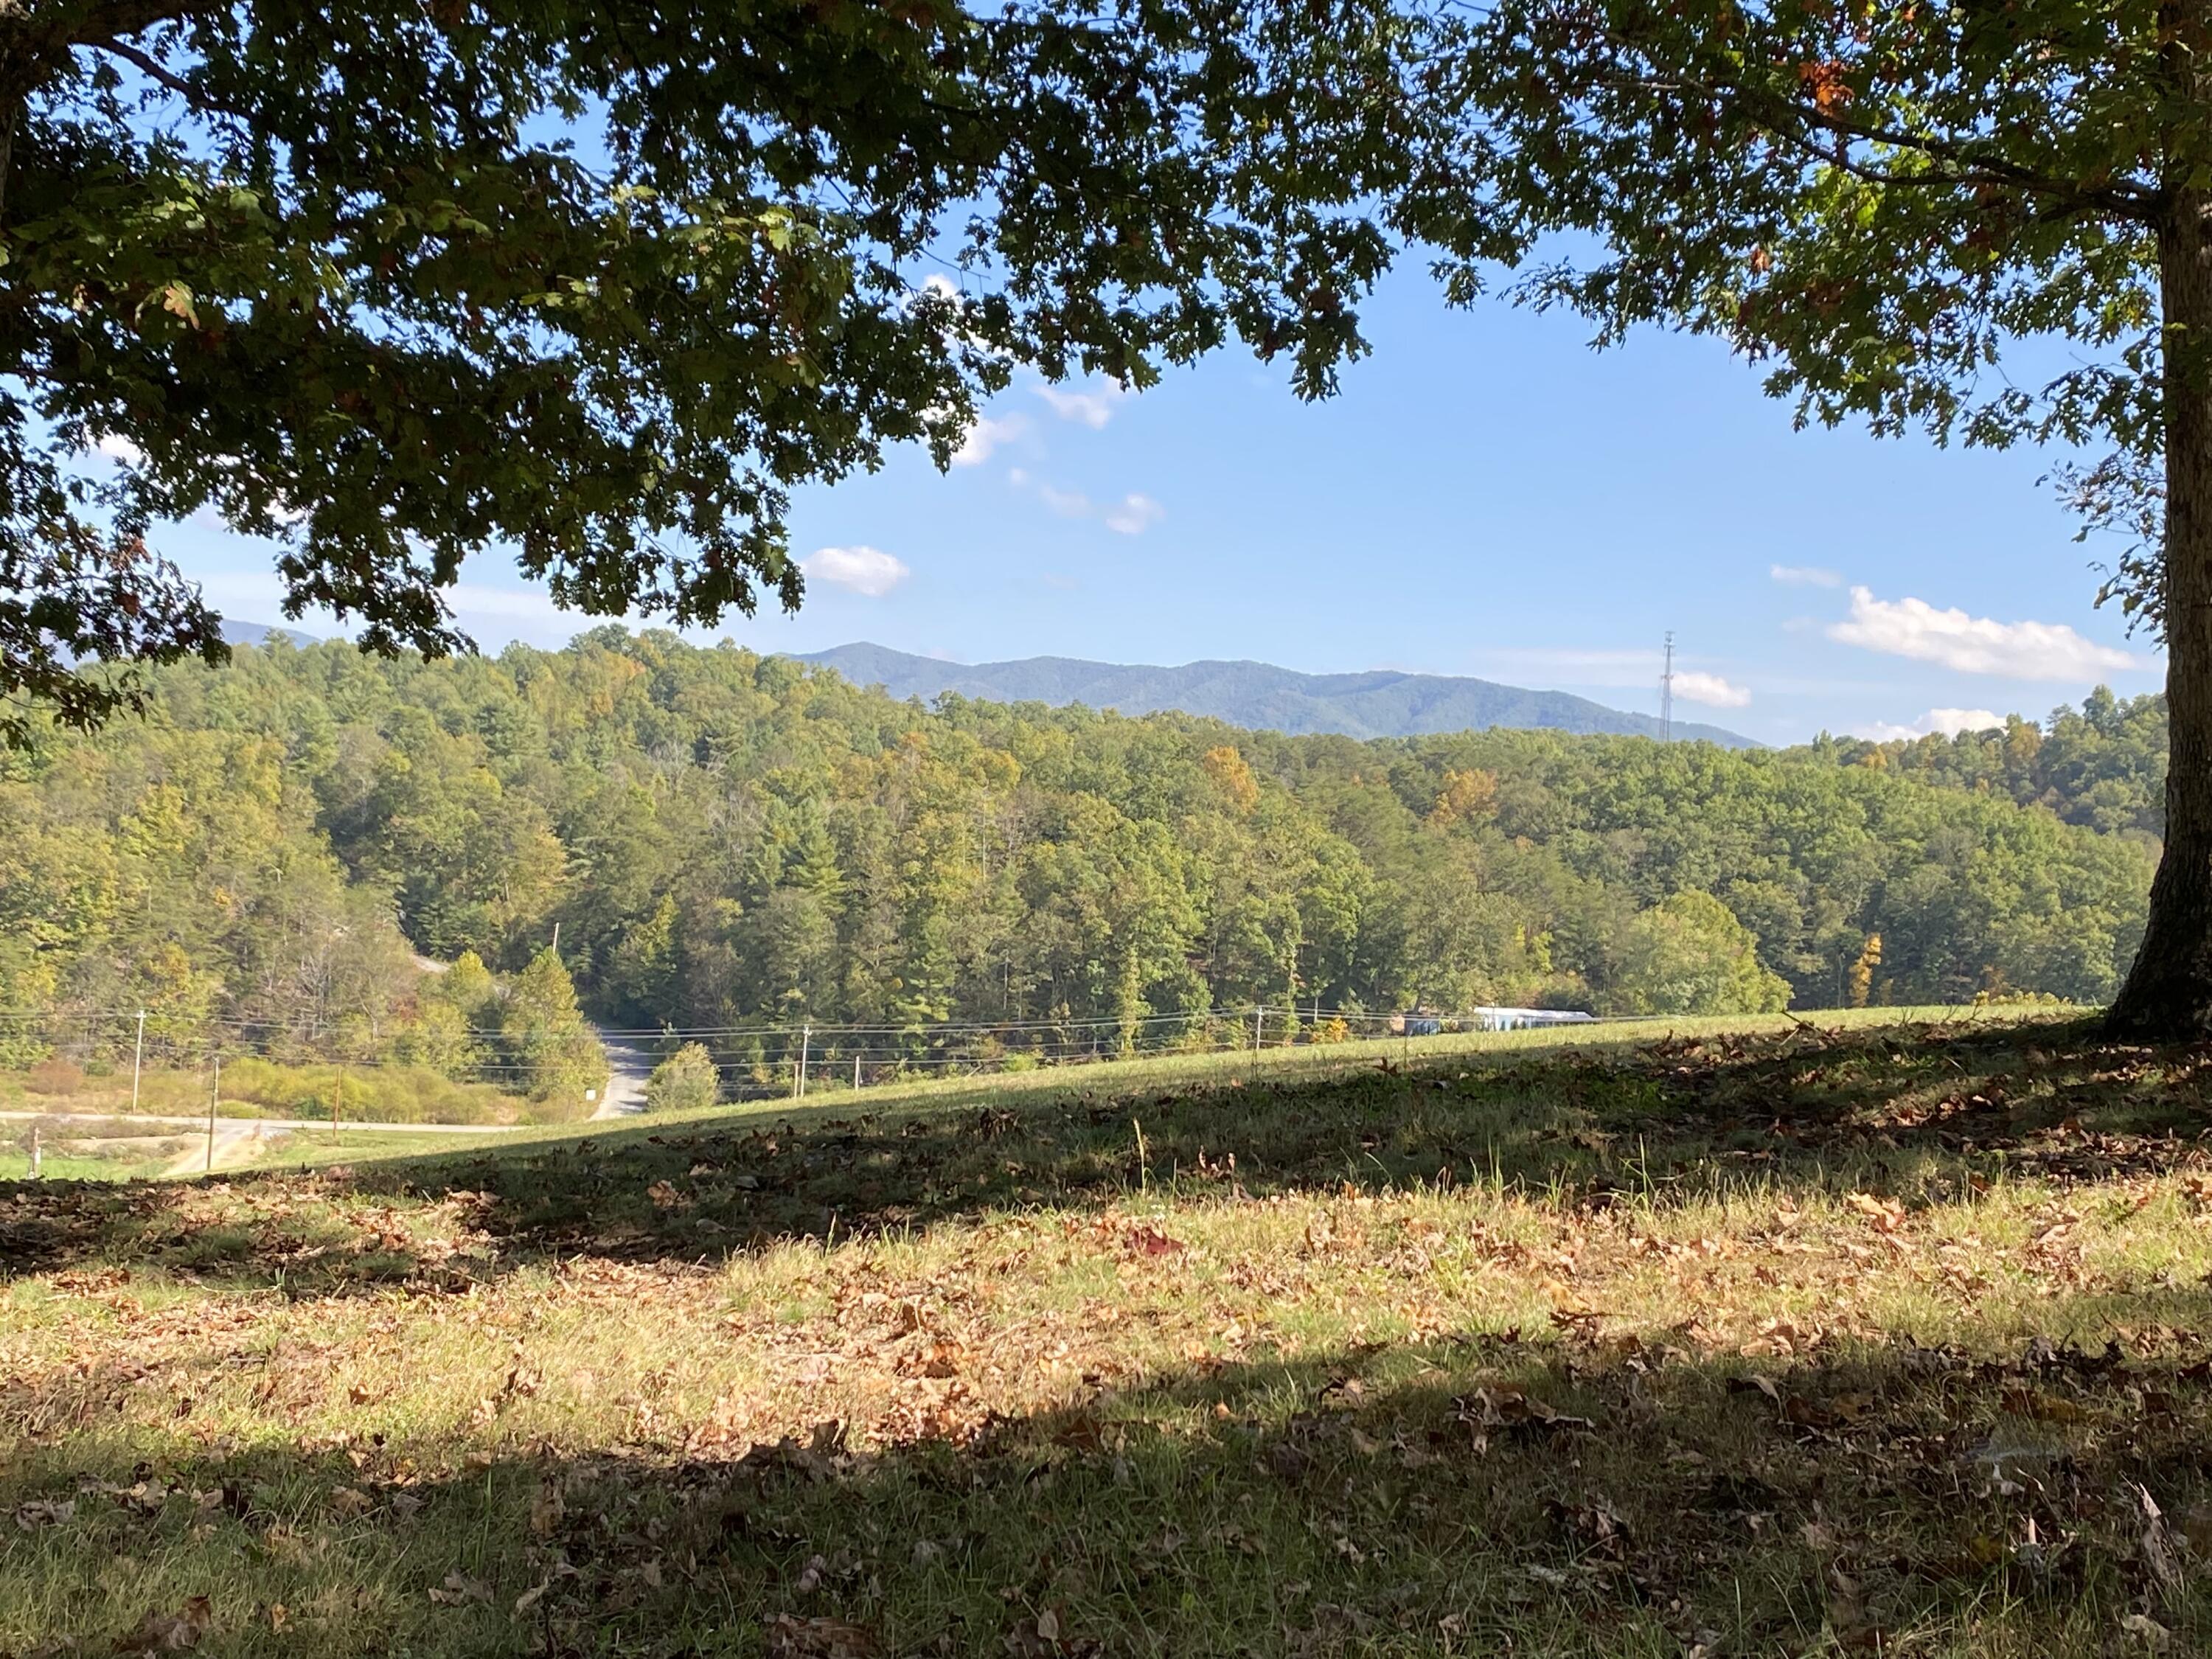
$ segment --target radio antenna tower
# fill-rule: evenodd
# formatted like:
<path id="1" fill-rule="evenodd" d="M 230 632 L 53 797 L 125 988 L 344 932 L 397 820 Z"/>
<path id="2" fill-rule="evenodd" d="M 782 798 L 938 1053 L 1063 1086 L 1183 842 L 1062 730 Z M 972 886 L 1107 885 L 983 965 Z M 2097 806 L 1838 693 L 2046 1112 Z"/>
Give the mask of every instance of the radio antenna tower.
<path id="1" fill-rule="evenodd" d="M 1661 715 L 1662 729 L 1662 742 L 1671 743 L 1672 704 L 1673 699 L 1674 636 L 1671 629 L 1664 635 L 1664 666 L 1661 680 Z"/>

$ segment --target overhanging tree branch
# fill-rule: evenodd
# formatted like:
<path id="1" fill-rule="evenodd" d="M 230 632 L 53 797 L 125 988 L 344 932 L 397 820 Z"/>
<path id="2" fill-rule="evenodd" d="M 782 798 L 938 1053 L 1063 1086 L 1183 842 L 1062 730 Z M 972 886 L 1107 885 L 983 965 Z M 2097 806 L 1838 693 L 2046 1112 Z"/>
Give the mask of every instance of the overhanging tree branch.
<path id="1" fill-rule="evenodd" d="M 1858 121 L 1825 109 L 1808 109 L 1751 85 L 1729 85 L 1687 74 L 1678 76 L 1600 77 L 1595 83 L 1618 90 L 1692 94 L 1720 103 L 1733 103 L 1753 125 L 1853 176 L 1886 185 L 1936 185 L 1954 188 L 1986 185 L 2021 190 L 2057 201 L 2095 207 L 2134 222 L 2154 223 L 2162 197 L 2158 191 L 2130 185 L 2085 188 L 2077 181 L 2065 180 L 1937 136 Z M 1918 155 L 1955 170 L 1929 174 L 1899 173 L 1870 166 L 1817 143 L 1814 130 L 1840 137 Z M 1604 43 L 1618 53 L 1640 53 L 1644 49 L 1630 37 L 1607 32 Z"/>
<path id="2" fill-rule="evenodd" d="M 92 47 L 124 59 L 152 80 L 203 112 L 242 120 L 251 118 L 247 112 L 212 100 L 203 91 L 173 73 L 151 55 L 112 38 L 85 43 Z"/>

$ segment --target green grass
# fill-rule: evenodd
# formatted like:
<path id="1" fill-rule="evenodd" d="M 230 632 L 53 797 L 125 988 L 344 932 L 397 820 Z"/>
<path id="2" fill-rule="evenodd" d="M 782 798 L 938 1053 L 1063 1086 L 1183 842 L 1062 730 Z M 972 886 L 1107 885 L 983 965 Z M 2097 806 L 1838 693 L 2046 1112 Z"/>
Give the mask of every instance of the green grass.
<path id="1" fill-rule="evenodd" d="M 173 1160 L 161 1157 L 76 1156 L 64 1153 L 44 1154 L 40 1162 L 40 1172 L 44 1179 L 60 1181 L 125 1181 L 157 1178 Z M 27 1152 L 0 1152 L 0 1183 L 30 1179 L 32 1161 Z"/>
<path id="2" fill-rule="evenodd" d="M 0 1121 L 0 1182 L 24 1180 L 31 1174 L 31 1146 L 34 1128 L 40 1144 L 40 1170 L 46 1179 L 60 1181 L 126 1181 L 157 1178 L 171 1168 L 190 1141 L 183 1130 L 117 1120 L 93 1124 L 29 1123 L 18 1121 Z"/>
<path id="3" fill-rule="evenodd" d="M 44 1122 L 40 1172 L 46 1182 L 127 1182 L 196 1178 L 204 1172 L 205 1133 L 181 1126 L 149 1133 L 125 1115 L 95 1124 Z M 317 1128 L 286 1132 L 237 1150 L 222 1148 L 219 1173 L 313 1169 L 351 1160 L 404 1156 L 425 1150 L 422 1134 L 347 1125 L 336 1133 Z M 11 1122 L 0 1127 L 0 1182 L 28 1181 L 31 1173 L 27 1125 Z M 497 1136 L 441 1137 L 441 1150 L 496 1144 Z"/>
<path id="4" fill-rule="evenodd" d="M 325 1063 L 284 1065 L 257 1056 L 238 1056 L 225 1061 L 219 1109 L 223 1117 L 323 1118 L 343 1091 L 343 1115 L 346 1119 L 400 1123 L 434 1122 L 494 1124 L 543 1121 L 551 1107 L 539 1105 L 485 1084 L 458 1083 L 421 1066 L 343 1066 Z M 0 1109 L 67 1114 L 140 1113 L 194 1117 L 208 1109 L 214 1081 L 205 1066 L 177 1068 L 149 1064 L 142 1073 L 136 1091 L 127 1063 L 93 1076 L 57 1062 L 0 1073 Z"/>
<path id="5" fill-rule="evenodd" d="M 0 1188 L 0 1653 L 70 1638 L 88 1652 L 182 1630 L 215 1653 L 1285 1655 L 1893 1653 L 2045 1656 L 2203 1650 L 2211 1637 L 2212 1168 L 2205 1055 L 2112 1048 L 2062 1022 L 1906 1027 L 1824 1018 L 1820 1026 L 1508 1037 L 1223 1064 L 1192 1060 L 952 1082 L 463 1148 L 342 1148 L 343 1165 L 176 1182 Z"/>

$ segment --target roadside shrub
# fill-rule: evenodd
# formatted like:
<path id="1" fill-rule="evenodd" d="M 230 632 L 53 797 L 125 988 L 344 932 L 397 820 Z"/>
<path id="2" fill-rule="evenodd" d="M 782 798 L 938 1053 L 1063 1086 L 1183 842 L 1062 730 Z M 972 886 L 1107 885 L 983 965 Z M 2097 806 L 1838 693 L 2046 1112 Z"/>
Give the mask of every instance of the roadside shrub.
<path id="1" fill-rule="evenodd" d="M 497 1123 L 515 1121 L 520 1115 L 516 1100 L 491 1085 L 456 1082 L 426 1066 L 402 1065 L 343 1067 L 329 1063 L 288 1066 L 256 1057 L 244 1057 L 225 1064 L 222 1088 L 227 1108 L 250 1104 L 273 1116 L 327 1118 L 342 1087 L 339 1113 L 345 1120 L 379 1122 Z"/>
<path id="2" fill-rule="evenodd" d="M 68 1097 L 76 1095 L 85 1085 L 86 1077 L 82 1068 L 67 1059 L 56 1055 L 51 1055 L 35 1061 L 28 1069 L 26 1082 L 30 1091 L 46 1096 Z"/>
<path id="3" fill-rule="evenodd" d="M 702 1043 L 686 1043 L 654 1068 L 644 1087 L 647 1108 L 657 1112 L 703 1109 L 714 1105 L 720 1096 L 720 1076 L 710 1052 Z"/>
<path id="4" fill-rule="evenodd" d="M 2063 999 L 2050 993 L 2026 990 L 2007 987 L 1977 991 L 1972 1000 L 1975 1007 L 2021 1007 L 2055 1008 L 2068 1006 Z"/>

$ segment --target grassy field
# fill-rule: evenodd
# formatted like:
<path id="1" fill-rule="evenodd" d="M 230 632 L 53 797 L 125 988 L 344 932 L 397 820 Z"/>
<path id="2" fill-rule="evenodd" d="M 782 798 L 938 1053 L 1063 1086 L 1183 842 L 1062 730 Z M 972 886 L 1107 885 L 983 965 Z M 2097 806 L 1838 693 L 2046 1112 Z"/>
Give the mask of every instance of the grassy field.
<path id="1" fill-rule="evenodd" d="M 2183 1653 L 2212 1646 L 2212 1096 L 2206 1054 L 2114 1048 L 2065 1024 L 1822 1019 L 1464 1041 L 1024 1074 L 459 1148 L 186 1181 L 0 1186 L 0 1653 L 1211 1656 Z"/>
<path id="2" fill-rule="evenodd" d="M 52 1182 L 129 1182 L 198 1176 L 205 1169 L 206 1133 L 179 1125 L 148 1126 L 122 1114 L 94 1121 L 52 1118 L 0 1121 L 0 1183 L 27 1182 L 32 1175 L 31 1131 L 35 1123 L 41 1138 L 40 1167 L 45 1179 Z M 336 1162 L 407 1155 L 426 1149 L 421 1133 L 347 1124 L 336 1133 L 319 1127 L 291 1131 L 264 1130 L 257 1124 L 234 1142 L 227 1135 L 239 1132 L 239 1121 L 224 1119 L 227 1139 L 218 1148 L 216 1168 L 228 1174 L 240 1170 L 306 1169 Z M 442 1146 L 469 1146 L 492 1142 L 494 1135 L 455 1137 Z"/>
<path id="3" fill-rule="evenodd" d="M 285 1065 L 254 1056 L 234 1056 L 226 1061 L 217 1102 L 221 1116 L 324 1119 L 338 1103 L 346 1119 L 389 1122 L 504 1123 L 556 1121 L 574 1109 L 564 1103 L 534 1103 L 483 1084 L 456 1083 L 424 1066 L 394 1064 L 343 1066 L 329 1063 Z M 51 1059 L 23 1069 L 0 1070 L 0 1110 L 56 1114 L 143 1114 L 195 1116 L 207 1110 L 215 1083 L 206 1066 L 180 1068 L 149 1064 L 134 1085 L 126 1055 L 125 1063 L 93 1074 L 64 1060 Z"/>

